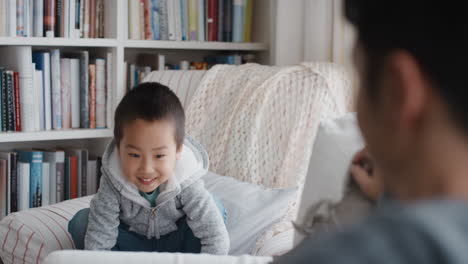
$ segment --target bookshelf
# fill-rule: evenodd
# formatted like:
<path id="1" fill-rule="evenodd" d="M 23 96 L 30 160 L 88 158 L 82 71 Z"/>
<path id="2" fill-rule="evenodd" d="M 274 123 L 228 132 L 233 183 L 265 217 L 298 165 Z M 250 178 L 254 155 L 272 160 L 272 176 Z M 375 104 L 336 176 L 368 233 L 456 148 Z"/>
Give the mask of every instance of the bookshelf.
<path id="1" fill-rule="evenodd" d="M 255 54 L 256 62 L 270 65 L 271 49 L 270 41 L 273 30 L 274 1 L 268 0 L 253 0 L 252 42 L 246 43 L 195 41 L 132 40 L 128 39 L 128 0 L 104 0 L 105 7 L 104 20 L 105 29 L 104 38 L 81 38 L 77 39 L 65 38 L 25 37 L 0 37 L 0 57 L 2 57 L 1 48 L 12 46 L 29 46 L 33 51 L 49 51 L 59 48 L 61 53 L 66 54 L 78 53 L 82 51 L 88 51 L 91 57 L 104 57 L 108 53 L 112 54 L 111 72 L 113 77 L 110 101 L 112 113 L 125 92 L 127 86 L 125 65 L 136 61 L 136 56 L 141 53 L 160 53 L 166 55 L 166 62 L 173 62 L 183 60 L 201 60 L 204 56 L 231 53 L 241 54 L 250 53 Z M 112 124 L 106 129 L 69 129 L 28 132 L 0 132 L 0 151 L 12 151 L 16 149 L 28 149 L 39 148 L 43 149 L 64 148 L 84 148 L 89 150 L 90 156 L 96 157 L 101 155 L 106 145 L 113 135 Z M 2 63 L 0 59 L 0 67 Z"/>

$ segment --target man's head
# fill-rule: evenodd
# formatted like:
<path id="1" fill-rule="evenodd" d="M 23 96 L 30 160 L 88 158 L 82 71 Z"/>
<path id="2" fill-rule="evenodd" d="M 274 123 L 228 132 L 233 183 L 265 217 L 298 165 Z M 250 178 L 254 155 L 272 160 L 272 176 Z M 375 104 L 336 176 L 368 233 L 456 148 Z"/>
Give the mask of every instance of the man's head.
<path id="1" fill-rule="evenodd" d="M 115 118 L 114 136 L 118 150 L 122 169 L 128 180 L 136 185 L 141 192 L 152 192 L 161 184 L 167 181 L 173 173 L 176 161 L 180 156 L 182 149 L 185 132 L 185 117 L 183 107 L 175 94 L 167 87 L 158 83 L 144 83 L 137 86 L 123 97 L 116 110 Z"/>
<path id="2" fill-rule="evenodd" d="M 468 96 L 465 65 L 468 58 L 468 24 L 466 18 L 468 14 L 468 4 L 462 1 L 447 4 L 431 0 L 380 0 L 345 0 L 345 13 L 349 21 L 355 25 L 358 33 L 358 40 L 355 51 L 355 60 L 361 79 L 361 87 L 358 100 L 358 119 L 369 149 L 378 164 L 383 170 L 385 185 L 392 191 L 408 198 L 430 192 L 435 186 L 416 186 L 427 180 L 434 185 L 443 180 L 425 174 L 424 167 L 443 170 L 441 165 L 437 168 L 435 161 L 444 162 L 445 157 L 435 158 L 448 146 L 456 146 L 466 148 L 468 139 L 468 105 L 465 101 Z"/>

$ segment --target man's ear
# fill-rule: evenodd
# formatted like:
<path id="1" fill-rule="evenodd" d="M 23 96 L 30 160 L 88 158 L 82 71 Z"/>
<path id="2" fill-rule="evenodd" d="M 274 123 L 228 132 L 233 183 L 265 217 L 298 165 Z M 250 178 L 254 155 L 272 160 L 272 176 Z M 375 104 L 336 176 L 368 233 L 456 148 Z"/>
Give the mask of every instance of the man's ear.
<path id="1" fill-rule="evenodd" d="M 183 148 L 183 144 L 181 144 L 181 145 L 177 147 L 176 154 L 176 158 L 178 161 L 181 157 L 182 152 Z"/>
<path id="2" fill-rule="evenodd" d="M 397 123 L 406 127 L 410 127 L 418 124 L 423 115 L 424 110 L 427 104 L 429 88 L 429 80 L 418 62 L 408 51 L 398 50 L 389 55 L 387 59 L 387 64 L 389 68 L 392 85 L 386 88 L 392 89 L 394 91 L 388 91 L 392 98 L 390 103 L 395 103 L 398 108 L 396 118 L 400 120 Z"/>

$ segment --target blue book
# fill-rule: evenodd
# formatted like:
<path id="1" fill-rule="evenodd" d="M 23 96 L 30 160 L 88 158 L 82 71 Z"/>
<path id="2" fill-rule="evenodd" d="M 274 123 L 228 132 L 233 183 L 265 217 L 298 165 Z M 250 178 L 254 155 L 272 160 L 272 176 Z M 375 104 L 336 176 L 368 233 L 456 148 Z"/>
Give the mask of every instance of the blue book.
<path id="1" fill-rule="evenodd" d="M 187 0 L 180 0 L 181 4 L 181 14 L 182 32 L 182 40 L 186 41 L 186 40 L 190 39 L 188 37 L 188 7 Z"/>
<path id="2" fill-rule="evenodd" d="M 160 1 L 158 0 L 152 0 L 152 8 L 151 12 L 152 26 L 153 36 L 153 40 L 161 40 L 160 27 Z"/>
<path id="3" fill-rule="evenodd" d="M 43 153 L 39 151 L 28 151 L 18 150 L 18 161 L 28 163 L 30 164 L 30 200 L 29 198 L 30 207 L 38 207 L 42 206 L 42 189 L 43 191 L 42 182 L 42 173 Z"/>
<path id="4" fill-rule="evenodd" d="M 234 0 L 233 3 L 233 28 L 232 32 L 233 38 L 232 37 L 233 42 L 243 42 L 244 40 L 244 18 L 245 4 L 243 0 Z"/>

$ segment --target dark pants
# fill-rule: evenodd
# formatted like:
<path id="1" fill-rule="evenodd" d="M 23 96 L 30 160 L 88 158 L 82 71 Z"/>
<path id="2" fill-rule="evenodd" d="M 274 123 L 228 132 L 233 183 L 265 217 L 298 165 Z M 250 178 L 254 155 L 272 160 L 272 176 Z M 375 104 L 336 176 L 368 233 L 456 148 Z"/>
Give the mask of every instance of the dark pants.
<path id="1" fill-rule="evenodd" d="M 149 239 L 147 237 L 128 230 L 128 226 L 122 223 L 118 226 L 118 235 L 116 244 L 111 250 L 118 251 L 127 251 L 170 252 L 193 253 L 200 253 L 201 249 L 200 239 L 195 236 L 188 225 L 185 216 L 184 218 L 179 219 L 176 224 L 178 228 L 176 231 L 162 236 L 158 239 L 155 238 Z M 78 211 L 77 213 L 71 220 L 68 226 L 68 230 L 71 235 L 76 248 L 77 249 L 84 249 L 84 240 L 88 223 L 89 208 Z M 219 200 L 215 199 L 217 205 L 222 215 L 225 222 L 226 222 L 226 211 L 225 209 Z"/>

